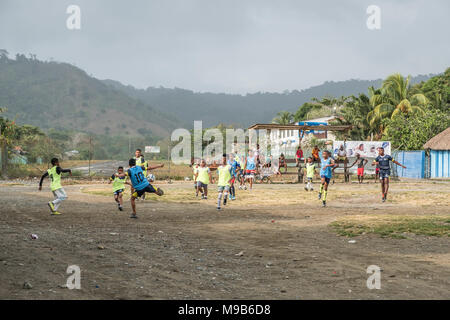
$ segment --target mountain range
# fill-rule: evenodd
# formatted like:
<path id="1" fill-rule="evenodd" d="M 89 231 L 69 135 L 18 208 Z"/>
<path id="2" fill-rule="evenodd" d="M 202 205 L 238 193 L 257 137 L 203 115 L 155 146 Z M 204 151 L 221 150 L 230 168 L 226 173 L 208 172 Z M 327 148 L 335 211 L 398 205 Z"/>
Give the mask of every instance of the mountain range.
<path id="1" fill-rule="evenodd" d="M 287 91 L 280 93 L 260 92 L 243 95 L 236 94 L 199 92 L 177 88 L 151 87 L 144 89 L 137 89 L 114 80 L 98 80 L 79 68 L 67 63 L 37 60 L 33 55 L 29 58 L 20 54 L 11 60 L 5 53 L 0 53 L 0 107 L 7 107 L 6 116 L 16 119 L 18 123 L 35 125 L 45 129 L 53 128 L 107 135 L 150 135 L 163 138 L 168 136 L 173 129 L 181 127 L 191 128 L 194 120 L 202 120 L 204 128 L 222 124 L 247 127 L 252 124 L 270 122 L 277 112 L 284 110 L 294 112 L 304 103 L 315 97 L 333 96 L 338 97 L 367 92 L 369 86 L 380 87 L 383 80 L 351 80 L 335 82 L 331 81 L 302 90 Z M 411 79 L 412 84 L 430 79 L 433 75 L 419 75 Z"/>

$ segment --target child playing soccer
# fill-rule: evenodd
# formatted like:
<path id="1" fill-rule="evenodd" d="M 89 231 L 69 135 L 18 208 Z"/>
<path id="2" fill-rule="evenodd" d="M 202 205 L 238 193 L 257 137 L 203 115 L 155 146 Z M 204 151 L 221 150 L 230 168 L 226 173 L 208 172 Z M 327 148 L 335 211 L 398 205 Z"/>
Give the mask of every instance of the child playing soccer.
<path id="1" fill-rule="evenodd" d="M 385 148 L 382 147 L 378 148 L 379 155 L 378 156 L 374 161 L 372 165 L 378 165 L 380 169 L 379 174 L 381 185 L 382 198 L 382 202 L 385 202 L 387 198 L 387 195 L 389 187 L 390 165 L 390 161 L 400 166 L 405 169 L 406 169 L 406 167 L 395 160 L 389 155 L 385 155 L 384 153 L 384 149 Z"/>
<path id="2" fill-rule="evenodd" d="M 248 151 L 248 156 L 246 157 L 245 164 L 246 169 L 245 172 L 245 180 L 249 182 L 249 190 L 252 190 L 253 182 L 255 178 L 256 168 L 256 158 L 251 150 Z M 245 184 L 244 187 L 245 189 Z"/>
<path id="3" fill-rule="evenodd" d="M 161 188 L 154 188 L 148 181 L 145 177 L 141 166 L 136 166 L 136 159 L 130 159 L 129 162 L 130 169 L 128 169 L 127 174 L 131 181 L 131 184 L 128 182 L 125 183 L 132 186 L 131 204 L 132 208 L 132 214 L 129 218 L 137 218 L 136 211 L 136 206 L 135 202 L 136 198 L 140 197 L 147 192 L 150 193 L 154 193 L 161 197 L 164 193 Z"/>
<path id="4" fill-rule="evenodd" d="M 306 175 L 305 190 L 308 191 L 314 191 L 312 183 L 315 172 L 315 165 L 312 157 L 309 157 L 307 160 L 306 166 L 305 171 L 306 169 Z"/>
<path id="5" fill-rule="evenodd" d="M 199 191 L 197 185 L 197 174 L 199 166 L 198 162 L 196 162 L 196 163 L 192 165 L 193 173 L 194 189 L 195 189 L 196 197 L 198 197 L 198 193 Z"/>
<path id="6" fill-rule="evenodd" d="M 224 155 L 222 160 L 222 164 L 217 168 L 218 176 L 218 196 L 217 209 L 221 211 L 221 201 L 223 196 L 223 205 L 225 206 L 227 202 L 227 199 L 230 188 L 232 176 L 231 173 L 232 168 L 231 167 L 227 162 L 226 155 Z"/>
<path id="7" fill-rule="evenodd" d="M 71 169 L 62 169 L 59 164 L 59 160 L 56 158 L 51 159 L 52 168 L 47 170 L 47 172 L 43 174 L 40 180 L 39 187 L 40 192 L 42 188 L 43 179 L 48 176 L 51 182 L 50 187 L 52 192 L 56 199 L 47 203 L 49 207 L 52 215 L 59 215 L 62 213 L 57 211 L 62 201 L 66 200 L 67 196 L 65 191 L 62 187 L 61 182 L 61 173 L 68 173 L 72 175 Z"/>
<path id="8" fill-rule="evenodd" d="M 320 174 L 321 179 L 321 183 L 320 190 L 318 198 L 319 200 L 322 199 L 323 208 L 324 206 L 325 208 L 327 199 L 328 187 L 329 183 L 332 177 L 332 169 L 336 166 L 335 162 L 331 157 L 331 153 L 328 151 L 323 151 L 322 154 Z"/>
<path id="9" fill-rule="evenodd" d="M 234 200 L 236 199 L 235 194 L 235 183 L 238 176 L 238 172 L 240 171 L 240 165 L 236 160 L 236 159 L 233 154 L 230 154 L 228 163 L 231 167 L 231 172 L 230 189 L 229 198 L 230 200 Z"/>
<path id="10" fill-rule="evenodd" d="M 357 173 L 359 185 L 363 183 L 364 175 L 364 168 L 368 161 L 368 160 L 362 157 L 361 157 L 359 153 L 357 153 L 356 156 L 356 158 L 354 162 L 350 167 L 353 167 L 356 163 L 357 165 Z"/>
<path id="11" fill-rule="evenodd" d="M 195 179 L 197 182 L 197 193 L 200 192 L 202 196 L 201 199 L 207 199 L 208 191 L 208 185 L 212 180 L 211 173 L 210 169 L 206 166 L 206 162 L 203 158 L 201 161 L 200 167 L 197 168 L 196 178 Z"/>
<path id="12" fill-rule="evenodd" d="M 117 173 L 114 173 L 110 178 L 110 184 L 112 183 L 114 198 L 114 199 L 118 205 L 118 209 L 123 212 L 123 193 L 125 189 L 126 176 L 124 173 L 124 169 L 121 165 L 118 169 Z"/>

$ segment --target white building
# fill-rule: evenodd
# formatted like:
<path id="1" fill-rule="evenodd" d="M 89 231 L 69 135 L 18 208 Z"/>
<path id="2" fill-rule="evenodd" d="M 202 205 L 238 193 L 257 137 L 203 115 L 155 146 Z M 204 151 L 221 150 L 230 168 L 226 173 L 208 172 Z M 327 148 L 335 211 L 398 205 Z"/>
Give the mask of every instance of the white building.
<path id="1" fill-rule="evenodd" d="M 335 136 L 331 132 L 323 131 L 308 131 L 303 133 L 298 130 L 291 129 L 293 130 L 271 130 L 268 143 L 270 143 L 275 148 L 279 147 L 279 152 L 283 153 L 287 156 L 291 157 L 295 155 L 295 151 L 298 146 L 300 142 L 301 134 L 303 139 L 308 135 L 312 135 L 318 139 L 335 140 Z M 301 125 L 329 125 L 329 121 L 330 122 L 336 118 L 333 115 L 328 117 L 318 118 L 294 123 L 292 124 Z"/>

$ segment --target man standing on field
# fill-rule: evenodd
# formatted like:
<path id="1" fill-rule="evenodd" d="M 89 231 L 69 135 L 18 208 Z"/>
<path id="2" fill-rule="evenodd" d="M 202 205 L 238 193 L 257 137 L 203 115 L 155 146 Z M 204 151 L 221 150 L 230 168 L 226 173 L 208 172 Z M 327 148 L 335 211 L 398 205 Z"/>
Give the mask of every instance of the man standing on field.
<path id="1" fill-rule="evenodd" d="M 361 157 L 359 153 L 357 153 L 356 156 L 356 158 L 354 162 L 350 167 L 353 167 L 356 163 L 357 165 L 357 171 L 358 181 L 361 185 L 363 183 L 364 175 L 364 168 L 368 161 L 368 160 L 362 157 Z"/>
<path id="2" fill-rule="evenodd" d="M 395 160 L 389 155 L 384 154 L 384 149 L 385 148 L 381 147 L 379 148 L 378 149 L 379 154 L 378 156 L 374 161 L 372 165 L 376 165 L 380 167 L 379 175 L 381 184 L 382 198 L 382 202 L 385 202 L 387 198 L 387 195 L 389 187 L 390 165 L 390 161 L 400 166 L 405 169 L 406 169 L 406 167 Z"/>

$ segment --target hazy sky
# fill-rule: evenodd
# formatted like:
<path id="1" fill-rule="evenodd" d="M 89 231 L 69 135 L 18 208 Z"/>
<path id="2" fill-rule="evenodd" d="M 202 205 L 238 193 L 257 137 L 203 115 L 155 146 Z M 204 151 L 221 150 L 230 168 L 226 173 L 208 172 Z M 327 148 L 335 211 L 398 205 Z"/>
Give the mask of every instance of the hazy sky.
<path id="1" fill-rule="evenodd" d="M 177 87 L 201 91 L 237 93 L 302 89 L 328 81 L 346 80 L 351 78 L 368 79 L 382 78 L 393 72 L 415 75 L 441 72 L 450 66 L 450 43 L 448 39 L 450 28 L 450 0 L 444 0 L 348 0 L 310 1 L 291 0 L 120 0 L 0 0 L 0 48 L 5 48 L 11 53 L 34 53 L 41 59 L 53 58 L 57 61 L 73 63 L 100 79 L 110 78 L 141 88 L 152 86 Z M 66 9 L 71 3 L 81 7 L 81 30 L 71 31 L 66 28 Z M 369 30 L 366 25 L 367 15 L 366 10 L 371 3 L 381 8 L 381 30 Z"/>

